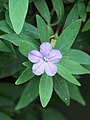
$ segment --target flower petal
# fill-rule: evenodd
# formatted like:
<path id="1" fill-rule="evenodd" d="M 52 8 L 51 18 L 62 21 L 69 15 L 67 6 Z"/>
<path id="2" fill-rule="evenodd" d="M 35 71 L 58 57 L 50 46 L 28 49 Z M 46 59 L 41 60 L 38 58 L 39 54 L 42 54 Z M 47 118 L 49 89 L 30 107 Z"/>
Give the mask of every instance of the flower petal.
<path id="1" fill-rule="evenodd" d="M 31 62 L 36 63 L 41 59 L 42 59 L 42 56 L 40 52 L 36 50 L 32 50 L 28 55 L 28 58 Z"/>
<path id="2" fill-rule="evenodd" d="M 58 62 L 62 59 L 62 55 L 60 51 L 58 50 L 51 50 L 51 51 L 47 57 L 48 58 L 50 62 L 54 63 Z"/>
<path id="3" fill-rule="evenodd" d="M 50 76 L 54 76 L 57 72 L 57 66 L 50 62 L 48 62 L 45 66 L 45 70 L 46 74 Z"/>
<path id="4" fill-rule="evenodd" d="M 34 64 L 32 68 L 32 72 L 36 75 L 40 75 L 44 73 L 46 63 L 42 60 L 38 61 L 40 62 Z"/>
<path id="5" fill-rule="evenodd" d="M 45 42 L 41 44 L 40 47 L 40 53 L 44 56 L 42 57 L 46 57 L 52 49 L 52 47 L 50 43 L 46 42 Z"/>

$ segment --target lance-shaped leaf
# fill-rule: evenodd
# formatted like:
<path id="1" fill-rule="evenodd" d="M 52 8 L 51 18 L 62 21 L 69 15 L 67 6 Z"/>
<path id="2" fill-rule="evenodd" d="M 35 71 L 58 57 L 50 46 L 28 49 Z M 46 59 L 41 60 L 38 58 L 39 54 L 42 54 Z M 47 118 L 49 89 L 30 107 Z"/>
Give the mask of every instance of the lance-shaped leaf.
<path id="1" fill-rule="evenodd" d="M 69 105 L 70 103 L 70 96 L 68 87 L 67 82 L 63 79 L 61 78 L 59 74 L 56 74 L 54 77 L 54 89 L 57 94 L 61 99 L 64 103 L 65 102 L 66 105 Z"/>
<path id="2" fill-rule="evenodd" d="M 67 81 L 68 85 L 68 86 L 70 94 L 71 99 L 72 99 L 78 102 L 83 105 L 85 105 L 86 104 L 84 99 L 81 94 L 78 87 L 75 85 L 68 82 Z"/>
<path id="3" fill-rule="evenodd" d="M 49 36 L 50 38 L 49 34 L 49 31 L 45 22 L 39 15 L 36 16 L 37 22 L 38 32 L 41 42 L 49 42 Z"/>
<path id="4" fill-rule="evenodd" d="M 64 9 L 63 0 L 51 0 L 53 5 L 54 9 L 55 10 L 59 20 L 61 20 L 62 17 L 64 13 Z"/>
<path id="5" fill-rule="evenodd" d="M 90 71 L 89 71 L 78 63 L 73 61 L 69 59 L 64 59 L 59 63 L 61 64 L 70 71 L 71 74 L 90 74 Z"/>
<path id="6" fill-rule="evenodd" d="M 63 65 L 59 64 L 57 65 L 58 67 L 58 73 L 65 79 L 70 82 L 79 86 L 80 86 L 80 83 L 76 80 L 74 76 L 72 75 L 71 74 Z"/>
<path id="7" fill-rule="evenodd" d="M 85 24 L 82 30 L 82 32 L 84 32 L 90 30 L 90 17 Z"/>
<path id="8" fill-rule="evenodd" d="M 41 103 L 43 107 L 47 107 L 46 106 L 50 100 L 51 96 L 52 96 L 53 86 L 53 81 L 51 76 L 47 76 L 46 74 L 43 74 L 40 80 L 39 87 L 39 94 Z"/>
<path id="9" fill-rule="evenodd" d="M 32 38 L 29 38 L 29 40 L 24 38 L 24 35 L 23 37 L 16 34 L 3 34 L 5 35 L 1 35 L 0 38 L 8 41 L 12 43 L 17 46 L 20 46 L 24 40 L 24 42 L 28 42 L 26 41 L 31 42 L 33 41 Z"/>
<path id="10" fill-rule="evenodd" d="M 30 61 L 25 61 L 27 62 L 23 62 L 23 65 L 26 67 L 31 67 L 32 65 Z"/>
<path id="11" fill-rule="evenodd" d="M 70 49 L 72 50 L 69 50 L 65 56 L 63 56 L 64 59 L 68 59 L 67 58 L 72 60 L 80 64 L 83 64 L 90 65 L 90 56 L 84 52 L 80 50 Z"/>
<path id="12" fill-rule="evenodd" d="M 21 34 L 20 33 L 23 27 L 26 15 L 28 8 L 29 0 L 9 0 L 9 11 L 10 19 L 14 30 L 17 34 Z"/>
<path id="13" fill-rule="evenodd" d="M 30 66 L 23 71 L 15 83 L 17 85 L 24 83 L 31 79 L 34 75 L 32 72 L 32 64 L 30 68 Z"/>
<path id="14" fill-rule="evenodd" d="M 68 50 L 69 50 L 75 40 L 75 38 L 76 38 L 80 28 L 81 22 L 81 20 L 78 20 L 74 22 L 63 31 L 57 40 L 55 47 L 57 49 L 58 49 L 63 53 L 64 53 Z"/>
<path id="15" fill-rule="evenodd" d="M 47 22 L 49 25 L 50 23 L 50 14 L 49 9 L 45 0 L 34 0 L 34 3 L 37 9 L 41 15 Z"/>
<path id="16" fill-rule="evenodd" d="M 65 22 L 63 29 L 64 29 L 74 22 L 78 19 L 78 12 L 77 5 L 75 4 L 68 15 Z"/>
<path id="17" fill-rule="evenodd" d="M 87 16 L 85 4 L 82 0 L 78 0 L 77 4 L 78 10 L 79 15 L 83 21 L 85 21 Z"/>
<path id="18" fill-rule="evenodd" d="M 28 23 L 25 23 L 23 27 L 22 33 L 27 35 L 35 39 L 38 39 L 39 38 L 38 33 L 38 31 L 36 27 Z"/>
<path id="19" fill-rule="evenodd" d="M 24 42 L 24 40 L 19 47 L 19 51 L 25 56 L 27 57 L 30 51 L 33 50 L 37 49 L 37 48 L 34 44 L 27 41 Z"/>
<path id="20" fill-rule="evenodd" d="M 22 108 L 28 105 L 29 104 L 38 97 L 39 85 L 39 77 L 35 77 L 37 76 L 33 77 L 26 87 L 22 94 L 22 95 L 19 102 L 16 107 L 15 109 L 17 110 Z"/>
<path id="21" fill-rule="evenodd" d="M 5 52 L 11 52 L 11 51 L 7 45 L 5 44 L 4 43 L 4 42 L 0 40 L 0 51 Z"/>
<path id="22" fill-rule="evenodd" d="M 29 52 L 32 50 L 38 49 L 37 48 L 37 46 L 32 42 L 36 42 L 33 40 L 31 39 L 33 38 L 26 36 L 28 35 L 20 36 L 16 34 L 3 34 L 5 35 L 1 35 L 0 38 L 4 39 L 12 43 L 17 46 L 19 46 L 19 49 L 22 54 L 27 57 Z"/>
<path id="23" fill-rule="evenodd" d="M 14 33 L 14 32 L 9 26 L 5 20 L 0 20 L 0 30 L 6 33 Z"/>

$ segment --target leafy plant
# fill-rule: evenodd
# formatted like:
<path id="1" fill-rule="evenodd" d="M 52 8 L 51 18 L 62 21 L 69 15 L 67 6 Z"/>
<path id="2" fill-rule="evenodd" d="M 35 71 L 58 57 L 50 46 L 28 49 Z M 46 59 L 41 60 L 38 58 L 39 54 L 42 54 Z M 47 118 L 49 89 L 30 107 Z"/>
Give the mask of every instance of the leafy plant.
<path id="1" fill-rule="evenodd" d="M 14 120 L 12 119 L 18 120 L 22 119 L 29 120 L 27 119 L 36 120 L 40 119 L 43 120 L 50 120 L 48 119 L 56 120 L 56 115 L 58 120 L 67 120 L 66 117 L 51 107 L 43 109 L 44 106 L 45 108 L 54 96 L 53 93 L 57 94 L 58 98 L 59 98 L 69 107 L 71 99 L 72 99 L 78 102 L 83 105 L 86 105 L 85 101 L 80 93 L 78 86 L 82 86 L 78 80 L 79 76 L 85 74 L 90 74 L 90 57 L 87 53 L 83 52 L 90 43 L 89 40 L 89 36 L 87 33 L 90 32 L 90 18 L 87 16 L 90 11 L 90 1 L 74 0 L 53 0 L 49 1 L 43 0 L 3 0 L 5 1 L 0 0 L 0 78 L 2 79 L 10 76 L 16 80 L 15 85 L 12 83 L 0 83 L 0 119 L 7 120 Z M 43 64 L 38 64 L 37 69 L 39 73 L 40 67 L 47 67 L 43 65 L 47 63 L 49 67 L 48 67 L 40 74 L 36 74 L 33 72 L 34 64 L 36 65 L 38 63 L 38 59 L 43 60 Z M 58 58 L 59 54 L 54 54 L 54 50 L 60 52 L 62 57 L 56 62 L 54 57 Z M 29 54 L 33 51 L 37 51 L 36 56 L 29 57 Z M 52 75 L 48 73 L 50 67 L 51 71 L 56 69 L 56 73 Z M 42 55 L 47 52 L 49 55 L 42 57 L 38 58 L 38 54 Z M 47 50 L 48 45 L 51 45 L 53 52 Z M 45 42 L 47 45 L 42 47 L 42 51 L 40 51 L 41 47 Z M 34 109 L 35 105 L 38 112 L 34 113 Z M 34 57 L 37 57 L 36 61 L 30 60 Z M 48 63 L 53 57 L 54 62 Z M 86 32 L 87 35 L 83 37 L 83 36 Z M 51 55 L 51 58 L 46 56 Z M 38 103 L 38 96 L 40 100 Z M 28 114 L 30 109 L 30 115 Z M 38 104 L 41 102 L 41 105 Z M 41 113 L 41 116 L 38 114 Z M 55 67 L 51 67 L 51 65 Z"/>

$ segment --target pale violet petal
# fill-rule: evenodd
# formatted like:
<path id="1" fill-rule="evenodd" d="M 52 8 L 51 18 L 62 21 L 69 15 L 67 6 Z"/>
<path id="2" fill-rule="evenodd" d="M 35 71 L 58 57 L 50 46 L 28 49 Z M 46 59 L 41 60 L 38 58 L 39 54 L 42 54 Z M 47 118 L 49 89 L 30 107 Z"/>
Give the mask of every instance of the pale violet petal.
<path id="1" fill-rule="evenodd" d="M 50 62 L 54 63 L 58 62 L 62 59 L 62 55 L 60 51 L 58 50 L 51 50 L 51 51 L 47 57 L 48 58 Z"/>
<path id="2" fill-rule="evenodd" d="M 52 47 L 50 43 L 49 42 L 45 42 L 41 44 L 40 47 L 40 52 L 45 58 L 47 56 L 52 49 Z"/>
<path id="3" fill-rule="evenodd" d="M 50 62 L 46 62 L 48 63 L 45 65 L 45 70 L 46 74 L 50 76 L 54 76 L 57 72 L 57 66 Z"/>
<path id="4" fill-rule="evenodd" d="M 42 60 L 41 60 L 37 63 L 33 64 L 32 71 L 35 75 L 40 75 L 44 73 L 46 63 Z"/>
<path id="5" fill-rule="evenodd" d="M 36 63 L 41 59 L 42 59 L 42 56 L 40 52 L 36 50 L 32 50 L 28 55 L 28 58 L 31 62 Z"/>

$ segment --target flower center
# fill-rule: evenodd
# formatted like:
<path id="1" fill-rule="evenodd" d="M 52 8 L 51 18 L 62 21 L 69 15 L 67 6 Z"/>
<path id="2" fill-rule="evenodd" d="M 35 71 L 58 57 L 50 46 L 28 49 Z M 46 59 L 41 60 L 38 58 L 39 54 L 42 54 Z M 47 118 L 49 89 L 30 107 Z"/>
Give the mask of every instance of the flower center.
<path id="1" fill-rule="evenodd" d="M 48 58 L 44 57 L 43 60 L 46 62 L 48 62 Z"/>

